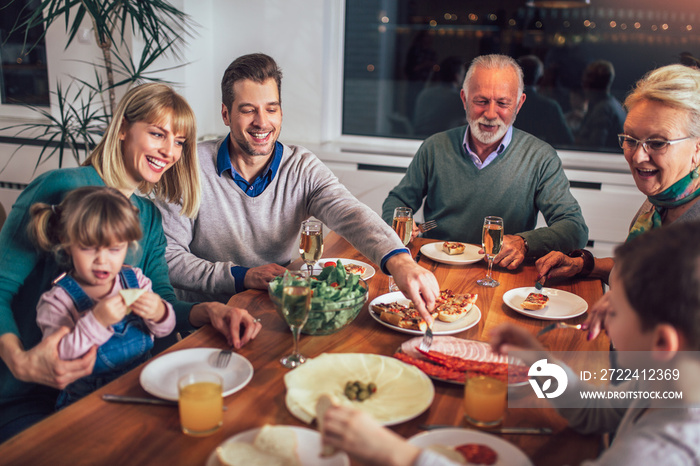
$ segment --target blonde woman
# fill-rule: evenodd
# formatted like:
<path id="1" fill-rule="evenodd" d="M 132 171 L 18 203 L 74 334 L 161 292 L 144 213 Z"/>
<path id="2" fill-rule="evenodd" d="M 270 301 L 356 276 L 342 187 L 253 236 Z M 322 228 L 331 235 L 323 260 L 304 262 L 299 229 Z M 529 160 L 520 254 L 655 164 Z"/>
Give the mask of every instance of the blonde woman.
<path id="1" fill-rule="evenodd" d="M 36 250 L 27 234 L 30 206 L 38 202 L 57 206 L 69 191 L 82 186 L 108 186 L 118 189 L 138 208 L 143 237 L 136 252 L 127 256 L 126 263 L 139 268 L 151 279 L 153 292 L 172 304 L 176 314 L 178 332 L 210 323 L 225 335 L 236 349 L 257 335 L 261 327 L 245 310 L 231 308 L 220 303 L 186 303 L 177 300 L 170 284 L 164 254 L 166 242 L 162 229 L 160 213 L 146 195 L 182 204 L 183 215 L 195 216 L 199 205 L 199 180 L 196 150 L 196 126 L 194 114 L 185 100 L 166 85 L 152 83 L 133 88 L 122 99 L 101 142 L 81 167 L 51 171 L 38 177 L 22 193 L 13 207 L 0 234 L 0 390 L 0 441 L 31 425 L 52 412 L 58 389 L 62 389 L 72 382 L 91 373 L 95 360 L 96 348 L 74 361 L 61 361 L 58 356 L 58 342 L 70 329 L 64 327 L 41 342 L 41 332 L 36 323 L 36 305 L 41 294 L 49 289 L 53 280 L 62 272 L 53 255 Z"/>
<path id="2" fill-rule="evenodd" d="M 663 227 L 676 222 L 700 222 L 700 70 L 682 65 L 669 65 L 652 71 L 643 77 L 624 101 L 628 112 L 622 134 L 618 135 L 618 140 L 637 187 L 647 198 L 633 219 L 627 241 L 647 231 Z M 594 258 L 588 250 L 577 250 L 567 255 L 553 251 L 536 262 L 538 273 L 548 279 L 557 277 L 588 276 L 608 281 L 614 265 L 613 258 Z M 588 321 L 590 332 L 589 338 L 594 338 L 598 335 L 609 306 L 608 300 L 604 299 L 591 309 Z"/>

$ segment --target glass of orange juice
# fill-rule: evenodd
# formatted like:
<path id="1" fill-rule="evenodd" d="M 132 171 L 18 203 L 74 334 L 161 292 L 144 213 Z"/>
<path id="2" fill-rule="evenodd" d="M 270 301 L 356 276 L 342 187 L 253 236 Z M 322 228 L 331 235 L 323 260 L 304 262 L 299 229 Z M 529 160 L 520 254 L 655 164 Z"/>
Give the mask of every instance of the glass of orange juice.
<path id="1" fill-rule="evenodd" d="M 218 374 L 211 372 L 194 372 L 181 377 L 178 382 L 179 404 L 179 411 L 182 431 L 186 434 L 194 436 L 204 436 L 214 433 L 223 423 L 223 414 L 222 379 Z"/>
<path id="2" fill-rule="evenodd" d="M 507 383 L 487 376 L 472 374 L 468 374 L 465 382 L 464 401 L 463 406 L 466 419 L 472 424 L 483 427 L 491 427 L 501 423 L 505 413 L 507 401 Z"/>

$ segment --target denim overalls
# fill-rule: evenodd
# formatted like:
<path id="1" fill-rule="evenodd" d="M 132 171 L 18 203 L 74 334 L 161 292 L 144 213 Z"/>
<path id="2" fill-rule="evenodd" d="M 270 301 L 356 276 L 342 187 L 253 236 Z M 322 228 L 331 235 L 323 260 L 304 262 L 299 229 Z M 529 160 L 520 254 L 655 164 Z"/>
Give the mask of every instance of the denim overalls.
<path id="1" fill-rule="evenodd" d="M 132 313 L 127 315 L 119 322 L 111 326 L 115 332 L 112 337 L 98 348 L 96 360 L 92 374 L 82 378 L 70 384 L 60 393 L 56 403 L 56 409 L 60 409 L 90 393 L 120 376 L 143 362 L 149 358 L 153 342 L 150 331 L 142 319 Z M 93 308 L 96 304 L 72 277 L 67 274 L 57 280 L 54 284 L 61 287 L 68 293 L 75 305 L 77 310 L 81 313 Z M 132 268 L 124 265 L 119 274 L 119 279 L 123 288 L 139 288 L 136 274 Z"/>

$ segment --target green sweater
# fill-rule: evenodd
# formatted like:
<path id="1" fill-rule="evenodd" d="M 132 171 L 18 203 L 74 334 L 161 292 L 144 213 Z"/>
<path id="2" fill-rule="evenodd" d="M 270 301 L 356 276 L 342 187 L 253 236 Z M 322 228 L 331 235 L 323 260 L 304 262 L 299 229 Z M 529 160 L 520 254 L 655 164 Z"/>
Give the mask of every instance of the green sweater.
<path id="1" fill-rule="evenodd" d="M 462 144 L 466 126 L 433 135 L 421 145 L 402 180 L 389 194 L 383 205 L 382 218 L 391 225 L 394 207 L 407 206 L 416 211 L 425 199 L 424 212 L 426 220 L 436 219 L 438 226 L 425 235 L 432 238 L 480 244 L 483 218 L 490 215 L 502 217 L 504 221 L 504 234 L 519 234 L 528 241 L 529 255 L 540 256 L 552 250 L 565 252 L 586 246 L 588 232 L 579 205 L 572 195 L 559 158 L 551 146 L 529 134 L 514 128 L 512 141 L 505 150 L 480 171 L 466 153 Z M 549 227 L 535 229 L 538 211 L 542 213 Z"/>
<path id="2" fill-rule="evenodd" d="M 26 349 L 34 347 L 42 338 L 41 332 L 36 323 L 36 306 L 41 294 L 51 288 L 51 281 L 61 273 L 53 255 L 37 251 L 27 234 L 27 226 L 30 218 L 29 207 L 35 203 L 59 204 L 68 192 L 81 186 L 104 186 L 104 182 L 92 167 L 55 170 L 44 174 L 35 179 L 21 194 L 14 205 L 0 234 L 0 335 L 11 333 L 18 335 Z M 192 304 L 177 300 L 168 278 L 168 269 L 164 257 L 166 242 L 162 229 L 160 213 L 151 201 L 132 194 L 131 201 L 139 209 L 143 237 L 136 251 L 130 251 L 126 263 L 142 269 L 143 273 L 152 280 L 154 292 L 173 305 L 177 316 L 177 330 L 191 329 L 189 314 Z M 21 382 L 14 378 L 4 361 L 0 361 L 0 426 L 27 412 L 35 412 L 43 402 L 52 406 L 55 400 L 55 393 L 47 387 Z"/>

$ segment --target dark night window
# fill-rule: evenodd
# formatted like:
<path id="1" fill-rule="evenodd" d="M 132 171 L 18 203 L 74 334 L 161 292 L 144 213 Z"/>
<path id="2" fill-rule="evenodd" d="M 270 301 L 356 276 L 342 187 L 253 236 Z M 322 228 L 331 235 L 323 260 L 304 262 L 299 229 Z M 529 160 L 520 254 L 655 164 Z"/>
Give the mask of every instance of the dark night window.
<path id="1" fill-rule="evenodd" d="M 501 53 L 523 60 L 531 85 L 526 87 L 525 105 L 514 125 L 535 134 L 559 148 L 620 153 L 615 137 L 620 119 L 624 120 L 624 110 L 619 106 L 635 82 L 648 70 L 672 63 L 697 64 L 700 53 L 700 20 L 696 0 L 597 0 L 582 8 L 544 8 L 528 7 L 525 0 L 346 0 L 342 133 L 346 135 L 422 139 L 435 132 L 464 124 L 464 113 L 459 95 L 461 66 L 480 54 Z M 527 109 L 536 116 L 522 117 L 527 105 L 539 100 L 546 103 L 548 111 Z M 607 115 L 605 121 L 585 121 L 600 113 Z M 607 114 L 599 107 L 604 100 L 609 107 Z"/>
<path id="2" fill-rule="evenodd" d="M 3 105 L 8 104 L 28 104 L 40 106 L 49 106 L 49 91 L 45 43 L 43 38 L 33 47 L 43 32 L 42 27 L 34 28 L 27 37 L 27 47 L 24 46 L 25 39 L 23 30 L 10 33 L 17 22 L 40 6 L 41 2 L 34 0 L 0 0 L 0 101 Z"/>

